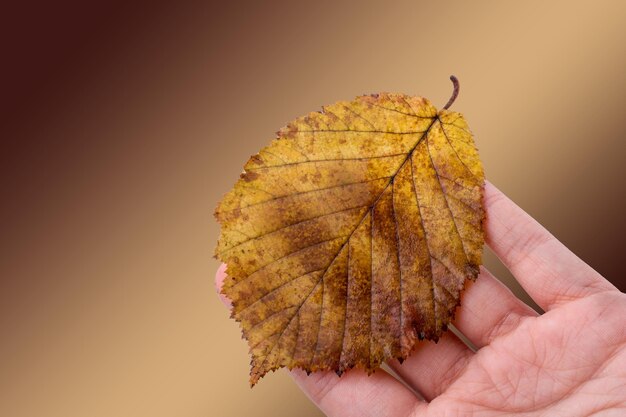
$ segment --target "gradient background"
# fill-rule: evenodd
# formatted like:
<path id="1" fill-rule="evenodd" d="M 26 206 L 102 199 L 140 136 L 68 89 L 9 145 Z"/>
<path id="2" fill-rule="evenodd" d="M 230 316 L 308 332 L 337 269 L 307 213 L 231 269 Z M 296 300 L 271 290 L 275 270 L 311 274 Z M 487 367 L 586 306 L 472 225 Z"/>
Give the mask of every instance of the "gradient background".
<path id="1" fill-rule="evenodd" d="M 218 200 L 234 183 L 244 162 L 291 119 L 335 101 L 377 91 L 394 91 L 426 96 L 440 107 L 451 94 L 450 73 L 459 76 L 462 93 L 452 108 L 465 114 L 474 132 L 488 178 L 624 292 L 624 263 L 626 143 L 626 1 L 340 2 L 336 1 L 212 2 L 157 5 L 152 2 L 61 2 L 26 5 L 2 12 L 0 100 L 0 415 L 10 417 L 320 416 L 282 371 L 267 376 L 255 389 L 249 390 L 247 346 L 214 292 L 213 277 L 217 264 L 212 255 L 219 229 L 211 214 Z M 518 292 L 519 288 L 489 252 L 486 264 Z"/>

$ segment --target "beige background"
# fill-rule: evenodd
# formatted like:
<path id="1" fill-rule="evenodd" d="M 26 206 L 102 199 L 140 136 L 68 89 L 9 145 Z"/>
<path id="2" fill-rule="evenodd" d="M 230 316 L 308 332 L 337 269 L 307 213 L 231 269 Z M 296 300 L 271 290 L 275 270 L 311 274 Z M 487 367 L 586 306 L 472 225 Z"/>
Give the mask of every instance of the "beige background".
<path id="1" fill-rule="evenodd" d="M 255 389 L 249 390 L 247 347 L 213 291 L 213 275 L 218 263 L 211 257 L 219 229 L 211 214 L 219 198 L 234 184 L 243 163 L 291 119 L 335 101 L 382 90 L 427 96 L 441 107 L 451 94 L 450 73 L 459 76 L 462 93 L 453 108 L 465 114 L 475 134 L 488 178 L 624 292 L 626 284 L 623 272 L 625 191 L 626 3 L 621 1 L 514 1 L 260 2 L 180 3 L 166 5 L 95 2 L 62 2 L 3 13 L 2 112 L 0 166 L 0 415 L 9 417 L 316 416 L 320 415 L 283 372 L 268 375 Z M 511 282 L 491 255 L 486 264 Z"/>

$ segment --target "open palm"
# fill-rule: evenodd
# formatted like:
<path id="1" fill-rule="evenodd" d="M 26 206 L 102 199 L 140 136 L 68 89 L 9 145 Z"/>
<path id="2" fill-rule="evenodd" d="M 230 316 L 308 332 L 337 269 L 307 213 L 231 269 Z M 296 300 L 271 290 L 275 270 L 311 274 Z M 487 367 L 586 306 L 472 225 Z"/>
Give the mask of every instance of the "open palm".
<path id="1" fill-rule="evenodd" d="M 487 210 L 486 232 L 489 245 L 545 313 L 540 316 L 516 297 L 484 268 L 476 282 L 466 288 L 454 325 L 478 350 L 472 350 L 453 333 L 447 332 L 438 343 L 423 342 L 403 364 L 396 361 L 387 364 L 405 383 L 381 370 L 369 377 L 361 371 L 352 370 L 340 378 L 330 371 L 308 375 L 300 371 L 292 371 L 293 377 L 308 396 L 329 416 L 345 417 L 360 416 L 438 416 L 618 416 L 626 416 L 626 296 L 571 252 L 535 221 L 488 182 L 485 192 L 485 203 Z M 217 275 L 218 286 L 225 279 L 222 267 Z"/>

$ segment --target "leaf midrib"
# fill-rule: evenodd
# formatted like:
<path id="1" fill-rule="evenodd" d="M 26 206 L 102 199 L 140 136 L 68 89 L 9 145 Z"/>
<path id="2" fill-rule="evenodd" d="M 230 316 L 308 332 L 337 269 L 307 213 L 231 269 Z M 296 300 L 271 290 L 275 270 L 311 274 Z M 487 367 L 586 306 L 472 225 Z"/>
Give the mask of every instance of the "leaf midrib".
<path id="1" fill-rule="evenodd" d="M 363 216 L 358 223 L 348 235 L 346 240 L 340 247 L 334 257 L 330 260 L 329 264 L 324 271 L 320 279 L 321 280 L 344 247 L 351 238 L 354 233 L 360 226 L 371 211 L 376 206 L 388 187 L 393 183 L 396 176 L 402 168 L 411 157 L 413 153 L 419 145 L 428 135 L 432 127 L 439 118 L 438 115 L 432 118 L 433 120 L 425 131 L 423 132 L 421 137 L 417 140 L 415 145 L 407 152 L 407 156 L 400 164 L 397 170 L 389 178 L 389 180 L 375 200 L 368 206 Z"/>
<path id="2" fill-rule="evenodd" d="M 260 364 L 259 369 L 263 366 L 268 357 L 272 354 L 286 330 L 291 324 L 294 318 L 299 315 L 300 310 L 321 283 L 323 284 L 324 277 L 345 246 L 350 240 L 355 231 L 359 228 L 365 219 L 378 202 L 386 190 L 393 182 L 395 178 L 404 165 L 411 157 L 416 148 L 428 135 L 433 126 L 439 118 L 437 114 L 432 120 L 428 127 L 422 134 L 413 147 L 407 152 L 407 156 L 402 162 L 378 196 L 368 207 L 363 216 L 344 241 L 321 274 L 319 279 L 315 284 L 307 295 L 297 307 L 295 312 L 287 324 L 283 329 L 271 349 Z M 316 346 L 312 357 L 317 353 L 319 345 L 319 337 L 322 315 L 323 311 L 320 311 L 320 324 L 318 328 L 316 339 Z"/>

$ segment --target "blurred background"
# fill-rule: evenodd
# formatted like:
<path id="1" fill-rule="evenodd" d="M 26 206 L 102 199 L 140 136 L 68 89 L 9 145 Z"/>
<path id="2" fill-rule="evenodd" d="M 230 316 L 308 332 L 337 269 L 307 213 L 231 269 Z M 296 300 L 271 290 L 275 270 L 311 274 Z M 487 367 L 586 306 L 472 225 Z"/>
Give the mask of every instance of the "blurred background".
<path id="1" fill-rule="evenodd" d="M 171 2 L 167 4 L 109 1 L 25 3 L 17 8 L 3 7 L 0 29 L 0 246 L 0 415 L 10 417 L 321 416 L 282 371 L 267 376 L 251 391 L 248 385 L 248 354 L 237 324 L 230 320 L 214 291 L 213 276 L 218 265 L 212 256 L 219 229 L 212 215 L 216 203 L 235 182 L 245 161 L 273 137 L 276 130 L 295 117 L 334 102 L 364 93 L 391 91 L 425 96 L 441 107 L 451 95 L 450 73 L 461 79 L 461 94 L 452 108 L 465 114 L 475 135 L 488 178 L 579 255 L 624 292 L 626 281 L 623 271 L 626 195 L 623 182 L 626 172 L 626 3 L 619 1 L 442 1 L 341 1 Z M 486 264 L 521 296 L 529 300 L 489 251 Z"/>

